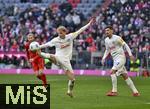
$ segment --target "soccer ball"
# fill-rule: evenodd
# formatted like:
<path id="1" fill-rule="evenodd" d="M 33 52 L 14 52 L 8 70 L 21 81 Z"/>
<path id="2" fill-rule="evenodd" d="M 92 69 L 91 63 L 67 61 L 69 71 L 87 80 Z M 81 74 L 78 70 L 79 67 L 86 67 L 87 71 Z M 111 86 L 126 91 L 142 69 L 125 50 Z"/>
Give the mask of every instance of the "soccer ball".
<path id="1" fill-rule="evenodd" d="M 31 42 L 29 48 L 31 51 L 35 51 L 39 49 L 39 43 L 34 41 L 35 42 Z"/>

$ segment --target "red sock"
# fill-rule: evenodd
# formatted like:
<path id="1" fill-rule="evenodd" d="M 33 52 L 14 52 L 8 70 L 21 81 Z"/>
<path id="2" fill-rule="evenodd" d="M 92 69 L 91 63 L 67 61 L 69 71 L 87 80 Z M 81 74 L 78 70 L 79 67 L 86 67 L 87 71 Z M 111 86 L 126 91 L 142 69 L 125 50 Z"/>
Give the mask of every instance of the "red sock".
<path id="1" fill-rule="evenodd" d="M 46 85 L 47 84 L 46 75 L 44 74 L 41 75 L 41 80 L 42 80 L 44 85 Z"/>

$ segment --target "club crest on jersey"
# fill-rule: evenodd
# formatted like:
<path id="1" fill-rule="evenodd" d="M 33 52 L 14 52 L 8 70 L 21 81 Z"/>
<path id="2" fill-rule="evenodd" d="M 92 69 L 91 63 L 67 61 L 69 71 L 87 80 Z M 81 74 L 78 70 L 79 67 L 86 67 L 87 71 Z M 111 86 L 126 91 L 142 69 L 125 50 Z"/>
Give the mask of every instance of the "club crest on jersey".
<path id="1" fill-rule="evenodd" d="M 69 42 L 68 44 L 61 44 L 61 48 L 65 48 L 69 46 L 70 46 Z"/>

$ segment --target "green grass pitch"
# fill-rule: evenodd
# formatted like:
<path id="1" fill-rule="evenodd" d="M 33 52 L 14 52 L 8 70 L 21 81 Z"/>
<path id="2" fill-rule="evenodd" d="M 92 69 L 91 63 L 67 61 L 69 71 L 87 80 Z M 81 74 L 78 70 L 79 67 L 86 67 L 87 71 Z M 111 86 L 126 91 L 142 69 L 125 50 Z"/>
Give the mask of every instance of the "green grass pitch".
<path id="1" fill-rule="evenodd" d="M 67 77 L 63 75 L 63 76 L 58 75 L 56 76 L 48 75 L 47 78 L 48 82 L 51 86 L 51 109 L 150 109 L 150 78 L 137 77 L 133 77 L 132 79 L 140 92 L 141 96 L 139 97 L 133 97 L 131 91 L 127 86 L 123 79 L 120 77 L 118 77 L 118 89 L 119 95 L 115 97 L 109 97 L 104 94 L 111 89 L 111 82 L 110 77 L 87 76 L 76 76 L 76 81 L 75 85 L 74 92 L 75 97 L 73 98 L 66 96 L 67 86 Z M 18 83 L 19 84 L 27 84 L 42 83 L 33 75 L 0 75 L 0 83 L 2 84 L 7 83 L 14 84 Z"/>

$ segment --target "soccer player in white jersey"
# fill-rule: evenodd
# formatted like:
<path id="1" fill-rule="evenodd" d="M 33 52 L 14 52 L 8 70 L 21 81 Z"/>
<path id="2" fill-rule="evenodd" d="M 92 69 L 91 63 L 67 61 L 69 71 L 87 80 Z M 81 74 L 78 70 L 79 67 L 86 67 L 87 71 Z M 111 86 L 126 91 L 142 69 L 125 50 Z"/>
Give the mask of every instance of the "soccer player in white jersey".
<path id="1" fill-rule="evenodd" d="M 125 67 L 126 59 L 123 48 L 125 48 L 127 51 L 130 57 L 130 59 L 134 61 L 135 59 L 131 52 L 131 51 L 128 45 L 123 40 L 121 37 L 113 34 L 113 28 L 110 26 L 109 26 L 105 28 L 105 32 L 107 37 L 105 40 L 105 45 L 106 49 L 104 55 L 102 59 L 102 64 L 104 65 L 106 58 L 108 55 L 110 53 L 113 59 L 113 66 L 111 70 L 110 71 L 112 83 L 112 90 L 106 94 L 108 95 L 106 96 L 117 96 L 117 76 L 121 75 L 127 84 L 131 89 L 133 93 L 133 96 L 138 96 L 140 95 L 133 82 L 128 75 Z"/>
<path id="2" fill-rule="evenodd" d="M 95 18 L 91 19 L 89 23 L 86 25 L 82 27 L 82 28 L 75 32 L 67 34 L 68 33 L 68 29 L 63 26 L 58 27 L 57 29 L 58 37 L 55 38 L 51 40 L 51 41 L 39 46 L 40 49 L 47 47 L 51 47 L 55 46 L 56 50 L 56 51 L 55 55 L 47 53 L 41 52 L 38 53 L 44 58 L 48 58 L 49 59 L 55 64 L 65 71 L 65 73 L 68 77 L 69 79 L 68 84 L 68 88 L 67 95 L 70 95 L 68 96 L 73 97 L 73 90 L 75 79 L 74 73 L 72 67 L 70 63 L 70 61 L 72 57 L 73 41 L 79 34 L 86 30 L 89 26 L 95 22 Z"/>

